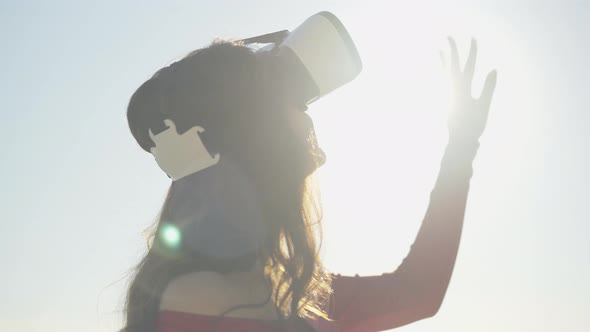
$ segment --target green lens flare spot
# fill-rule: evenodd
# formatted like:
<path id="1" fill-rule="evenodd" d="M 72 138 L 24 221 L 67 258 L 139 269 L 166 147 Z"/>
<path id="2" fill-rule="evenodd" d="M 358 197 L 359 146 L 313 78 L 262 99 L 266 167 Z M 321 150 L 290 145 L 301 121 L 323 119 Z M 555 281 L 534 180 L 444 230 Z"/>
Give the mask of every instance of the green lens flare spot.
<path id="1" fill-rule="evenodd" d="M 165 245 L 172 248 L 179 248 L 181 241 L 181 233 L 179 229 L 173 225 L 167 224 L 162 226 L 159 234 L 160 238 Z"/>

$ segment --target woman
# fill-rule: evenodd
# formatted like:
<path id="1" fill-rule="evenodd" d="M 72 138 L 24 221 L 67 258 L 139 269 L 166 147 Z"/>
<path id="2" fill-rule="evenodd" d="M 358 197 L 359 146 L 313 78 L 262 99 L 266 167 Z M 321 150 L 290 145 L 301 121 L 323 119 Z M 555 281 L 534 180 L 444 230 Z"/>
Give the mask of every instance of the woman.
<path id="1" fill-rule="evenodd" d="M 496 78 L 495 70 L 488 75 L 481 98 L 473 99 L 470 93 L 474 69 L 476 46 L 473 40 L 465 69 L 460 71 L 457 49 L 453 40 L 449 39 L 451 46 L 451 73 L 454 90 L 454 106 L 449 118 L 449 140 L 425 218 L 409 254 L 394 272 L 368 277 L 332 275 L 325 270 L 319 258 L 317 240 L 321 238 L 321 210 L 314 193 L 312 174 L 324 161 L 324 155 L 317 143 L 312 122 L 301 106 L 290 102 L 275 85 L 267 65 L 252 49 L 235 42 L 216 42 L 159 71 L 136 91 L 130 101 L 127 114 L 131 131 L 142 148 L 158 157 L 160 146 L 169 134 L 179 140 L 195 128 L 198 148 L 209 152 L 202 170 L 173 182 L 164 203 L 149 250 L 138 266 L 127 295 L 125 332 L 230 331 L 377 331 L 395 328 L 434 315 L 442 303 L 452 272 L 459 243 L 473 160 L 479 145 L 478 140 L 484 129 Z"/>

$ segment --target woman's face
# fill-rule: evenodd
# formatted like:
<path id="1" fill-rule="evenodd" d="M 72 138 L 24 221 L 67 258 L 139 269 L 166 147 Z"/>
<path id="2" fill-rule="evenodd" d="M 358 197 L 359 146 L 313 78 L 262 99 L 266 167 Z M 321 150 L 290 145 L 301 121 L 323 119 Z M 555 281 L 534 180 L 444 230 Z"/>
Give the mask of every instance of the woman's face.
<path id="1" fill-rule="evenodd" d="M 302 139 L 307 140 L 309 135 L 310 129 L 313 129 L 313 122 L 310 116 L 304 111 L 300 108 L 293 106 L 289 106 L 288 112 L 288 116 L 291 127 L 296 135 Z"/>
<path id="2" fill-rule="evenodd" d="M 314 164 L 314 168 L 317 168 L 325 163 L 325 154 L 318 145 L 316 139 L 314 126 L 312 118 L 302 109 L 294 106 L 290 106 L 287 112 L 289 121 L 295 137 L 307 146 L 308 151 L 313 151 Z"/>

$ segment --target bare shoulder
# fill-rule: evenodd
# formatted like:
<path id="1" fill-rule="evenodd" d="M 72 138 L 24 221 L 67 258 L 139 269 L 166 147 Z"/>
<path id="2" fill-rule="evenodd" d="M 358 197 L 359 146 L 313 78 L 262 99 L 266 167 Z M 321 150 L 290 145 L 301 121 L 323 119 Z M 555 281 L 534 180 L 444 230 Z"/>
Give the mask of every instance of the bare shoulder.
<path id="1" fill-rule="evenodd" d="M 215 316 L 220 314 L 232 307 L 243 304 L 263 302 L 268 297 L 268 293 L 263 284 L 252 281 L 239 275 L 225 275 L 210 271 L 201 271 L 182 275 L 172 280 L 163 291 L 160 303 L 160 311 L 168 310 Z M 270 300 L 264 307 L 238 309 L 227 314 L 228 316 L 261 319 L 277 319 L 273 304 Z"/>
<path id="2" fill-rule="evenodd" d="M 160 302 L 160 310 L 178 311 L 208 315 L 216 315 L 230 301 L 232 285 L 218 274 L 210 271 L 201 271 L 199 272 L 186 274 L 178 277 L 169 282 L 162 294 Z"/>

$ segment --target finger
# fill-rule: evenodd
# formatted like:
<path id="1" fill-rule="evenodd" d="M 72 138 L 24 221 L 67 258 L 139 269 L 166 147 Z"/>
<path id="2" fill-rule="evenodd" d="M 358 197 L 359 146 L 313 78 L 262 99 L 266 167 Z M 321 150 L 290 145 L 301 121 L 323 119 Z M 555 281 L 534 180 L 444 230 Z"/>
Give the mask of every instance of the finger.
<path id="1" fill-rule="evenodd" d="M 471 84 L 473 79 L 476 60 L 477 52 L 477 45 L 476 40 L 472 38 L 471 40 L 471 44 L 469 53 L 467 61 L 465 66 L 464 73 L 464 77 L 465 81 L 468 85 L 469 87 Z"/>
<path id="2" fill-rule="evenodd" d="M 485 81 L 483 90 L 480 97 L 479 98 L 479 102 L 484 108 L 489 110 L 489 106 L 495 89 L 497 78 L 497 71 L 493 69 L 487 76 Z"/>
<path id="3" fill-rule="evenodd" d="M 460 71 L 459 68 L 459 57 L 457 47 L 455 42 L 453 38 L 448 36 L 448 40 L 451 48 L 451 72 L 453 76 L 459 76 Z"/>

